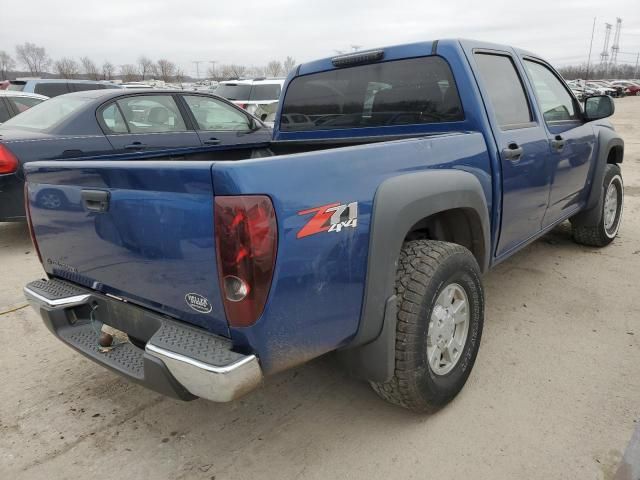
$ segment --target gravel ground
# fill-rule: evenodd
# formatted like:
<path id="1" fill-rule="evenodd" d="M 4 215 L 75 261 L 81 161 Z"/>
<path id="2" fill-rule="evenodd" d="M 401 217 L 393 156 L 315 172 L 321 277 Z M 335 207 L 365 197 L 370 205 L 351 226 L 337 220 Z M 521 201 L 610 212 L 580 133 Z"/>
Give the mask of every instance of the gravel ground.
<path id="1" fill-rule="evenodd" d="M 617 112 L 613 121 L 627 143 L 623 171 L 626 187 L 624 222 L 616 243 L 602 250 L 573 245 L 567 223 L 562 225 L 485 276 L 487 300 L 485 329 L 477 364 L 463 392 L 444 410 L 430 416 L 416 415 L 385 404 L 366 385 L 348 378 L 331 355 L 267 380 L 265 387 L 232 404 L 215 404 L 200 400 L 184 403 L 168 399 L 130 383 L 88 361 L 52 337 L 31 308 L 23 308 L 22 285 L 43 274 L 23 224 L 0 224 L 0 459 L 0 479 L 107 479 L 114 478 L 159 479 L 352 478 L 595 479 L 632 478 L 615 474 L 626 448 L 626 460 L 639 461 L 630 439 L 640 424 L 640 299 L 640 97 L 616 100 Z"/>

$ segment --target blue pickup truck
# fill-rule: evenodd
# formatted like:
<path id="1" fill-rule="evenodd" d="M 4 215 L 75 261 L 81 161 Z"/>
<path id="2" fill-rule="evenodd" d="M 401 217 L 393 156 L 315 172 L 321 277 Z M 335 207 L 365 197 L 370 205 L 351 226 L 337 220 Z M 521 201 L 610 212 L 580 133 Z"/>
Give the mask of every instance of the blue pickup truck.
<path id="1" fill-rule="evenodd" d="M 172 161 L 101 160 L 32 162 L 25 166 L 27 212 L 33 241 L 48 278 L 28 283 L 24 293 L 53 334 L 87 357 L 143 385 L 176 398 L 230 401 L 259 386 L 265 377 L 335 350 L 351 374 L 369 382 L 383 399 L 414 411 L 431 411 L 449 402 L 465 385 L 479 350 L 484 314 L 483 273 L 567 219 L 577 243 L 600 247 L 611 243 L 619 229 L 623 204 L 623 141 L 605 118 L 614 113 L 613 99 L 602 95 L 579 103 L 558 73 L 537 55 L 506 46 L 463 40 L 438 40 L 358 52 L 299 65 L 285 81 L 271 143 L 257 158 L 251 151 L 228 160 Z M 57 209 L 44 208 L 38 201 L 40 191 L 59 189 L 69 201 Z"/>

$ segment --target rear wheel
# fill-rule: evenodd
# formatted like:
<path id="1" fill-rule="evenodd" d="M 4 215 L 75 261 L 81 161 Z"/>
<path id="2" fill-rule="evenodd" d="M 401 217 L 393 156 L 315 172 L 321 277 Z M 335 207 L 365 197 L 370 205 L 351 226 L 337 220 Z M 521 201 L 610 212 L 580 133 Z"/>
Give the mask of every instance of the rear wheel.
<path id="1" fill-rule="evenodd" d="M 592 224 L 579 224 L 572 222 L 572 234 L 575 241 L 581 244 L 591 246 L 602 247 L 611 243 L 618 233 L 621 223 L 623 209 L 624 189 L 621 173 L 619 166 L 615 164 L 607 164 L 604 177 L 602 192 L 603 197 L 600 203 L 602 209 L 598 223 Z"/>
<path id="2" fill-rule="evenodd" d="M 405 243 L 401 252 L 396 281 L 396 293 L 398 300 L 394 375 L 388 382 L 371 384 L 373 388 L 384 400 L 415 411 L 424 412 L 434 411 L 448 402 L 462 389 L 471 371 L 478 352 L 483 324 L 484 299 L 478 264 L 472 254 L 464 247 L 450 243 L 428 240 L 418 240 Z"/>

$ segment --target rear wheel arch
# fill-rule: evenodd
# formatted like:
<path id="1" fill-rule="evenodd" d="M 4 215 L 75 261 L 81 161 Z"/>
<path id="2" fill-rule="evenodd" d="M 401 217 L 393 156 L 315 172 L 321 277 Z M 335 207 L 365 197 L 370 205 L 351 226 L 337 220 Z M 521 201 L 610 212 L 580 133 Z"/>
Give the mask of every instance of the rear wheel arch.
<path id="1" fill-rule="evenodd" d="M 358 377 L 374 381 L 386 381 L 393 373 L 396 317 L 395 280 L 398 263 L 403 246 L 407 239 L 425 239 L 430 235 L 437 237 L 432 239 L 458 243 L 472 252 L 483 272 L 488 268 L 490 253 L 490 230 L 489 211 L 485 191 L 477 176 L 467 171 L 451 170 L 432 170 L 402 175 L 388 179 L 379 186 L 375 196 L 371 222 L 367 270 L 363 303 L 358 331 L 347 345 L 342 349 L 343 357 L 351 373 Z"/>

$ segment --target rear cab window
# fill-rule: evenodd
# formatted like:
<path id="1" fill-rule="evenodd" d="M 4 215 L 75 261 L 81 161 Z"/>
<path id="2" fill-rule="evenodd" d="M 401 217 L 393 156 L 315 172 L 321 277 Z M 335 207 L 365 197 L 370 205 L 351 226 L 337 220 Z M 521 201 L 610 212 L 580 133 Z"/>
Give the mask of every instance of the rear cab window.
<path id="1" fill-rule="evenodd" d="M 429 56 L 356 66 L 311 74 L 295 78 L 289 85 L 283 103 L 280 130 L 286 132 L 408 125 L 463 121 L 464 116 L 459 94 L 450 68 L 445 60 L 437 56 Z"/>

